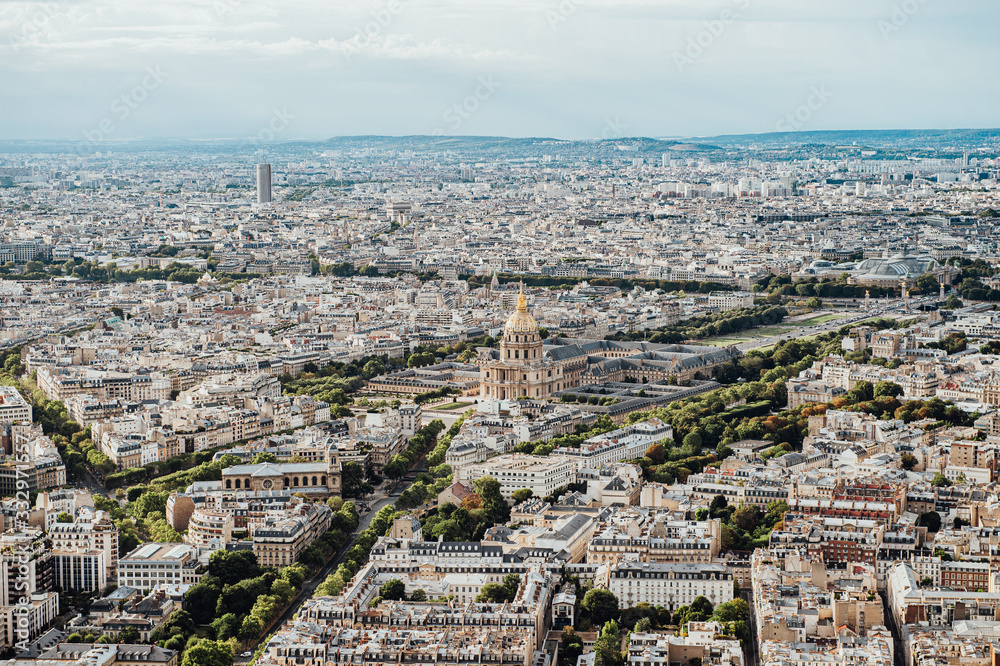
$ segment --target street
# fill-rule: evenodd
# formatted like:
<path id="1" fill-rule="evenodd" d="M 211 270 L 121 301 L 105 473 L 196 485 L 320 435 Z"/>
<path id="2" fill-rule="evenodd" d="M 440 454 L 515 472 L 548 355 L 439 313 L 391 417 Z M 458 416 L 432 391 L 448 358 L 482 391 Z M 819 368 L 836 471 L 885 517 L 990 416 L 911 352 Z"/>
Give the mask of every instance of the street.
<path id="1" fill-rule="evenodd" d="M 279 629 L 297 613 L 305 601 L 313 597 L 318 586 L 343 562 L 347 552 L 352 548 L 360 532 L 368 527 L 379 510 L 390 504 L 394 503 L 399 493 L 394 491 L 387 496 L 370 503 L 371 511 L 361 514 L 359 525 L 347 542 L 327 565 L 316 575 L 306 581 L 300 593 L 282 615 L 269 633 L 261 637 L 259 645 L 267 642 L 272 634 Z M 251 659 L 237 656 L 233 663 L 238 664 L 247 664 Z"/>
<path id="2" fill-rule="evenodd" d="M 753 594 L 753 589 L 741 589 L 739 597 L 748 603 L 750 612 L 750 616 L 747 622 L 751 636 L 749 649 L 747 651 L 748 661 L 747 666 L 757 666 L 760 662 L 760 641 L 757 632 Z"/>

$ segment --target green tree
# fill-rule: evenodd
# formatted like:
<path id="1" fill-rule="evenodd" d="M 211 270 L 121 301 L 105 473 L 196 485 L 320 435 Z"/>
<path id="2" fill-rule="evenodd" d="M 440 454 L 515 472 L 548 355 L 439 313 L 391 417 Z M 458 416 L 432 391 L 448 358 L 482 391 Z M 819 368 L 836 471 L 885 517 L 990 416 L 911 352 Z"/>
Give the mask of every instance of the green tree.
<path id="1" fill-rule="evenodd" d="M 723 494 L 717 494 L 713 499 L 710 505 L 710 515 L 715 518 L 719 513 L 719 512 L 728 507 L 728 500 Z"/>
<path id="2" fill-rule="evenodd" d="M 218 579 L 210 574 L 202 577 L 201 581 L 189 589 L 186 596 L 187 605 L 195 622 L 202 625 L 210 622 L 215 615 L 215 610 L 222 591 L 222 586 Z"/>
<path id="3" fill-rule="evenodd" d="M 894 398 L 903 395 L 904 391 L 902 387 L 892 381 L 883 380 L 875 384 L 873 393 L 874 397 L 889 397 Z"/>
<path id="4" fill-rule="evenodd" d="M 746 532 L 753 532 L 761 518 L 761 514 L 760 510 L 756 505 L 750 504 L 743 504 L 736 509 L 732 515 L 732 523 L 741 529 Z"/>
<path id="5" fill-rule="evenodd" d="M 692 455 L 700 453 L 702 446 L 702 438 L 696 431 L 692 431 L 685 436 L 682 443 L 684 449 Z"/>
<path id="6" fill-rule="evenodd" d="M 738 620 L 749 621 L 749 605 L 745 600 L 737 598 L 730 601 L 719 604 L 715 609 L 712 615 L 713 620 L 723 623 L 733 622 Z"/>
<path id="7" fill-rule="evenodd" d="M 939 289 L 940 285 L 936 277 L 931 273 L 925 273 L 917 278 L 916 285 L 922 294 L 935 294 Z"/>
<path id="8" fill-rule="evenodd" d="M 366 379 L 371 379 L 384 373 L 386 369 L 384 361 L 380 358 L 373 358 L 364 365 L 361 374 L 361 376 Z"/>
<path id="9" fill-rule="evenodd" d="M 516 503 L 520 503 L 525 501 L 533 496 L 533 491 L 530 489 L 522 489 L 513 492 L 511 496 Z"/>
<path id="10" fill-rule="evenodd" d="M 927 527 L 928 532 L 935 533 L 940 530 L 942 522 L 940 515 L 934 511 L 929 511 L 921 514 L 918 519 L 917 524 L 919 526 Z"/>
<path id="11" fill-rule="evenodd" d="M 209 558 L 209 573 L 218 578 L 222 585 L 234 585 L 246 580 L 256 578 L 261 575 L 262 570 L 257 561 L 257 557 L 252 551 L 246 550 L 235 551 L 215 550 Z"/>
<path id="12" fill-rule="evenodd" d="M 74 518 L 70 513 L 66 512 L 60 512 L 57 516 L 56 521 L 59 523 L 74 523 Z"/>
<path id="13" fill-rule="evenodd" d="M 660 465 L 664 463 L 666 459 L 665 453 L 663 445 L 657 442 L 649 446 L 645 452 L 645 457 L 649 458 L 654 465 Z"/>
<path id="14" fill-rule="evenodd" d="M 122 630 L 115 638 L 115 642 L 119 644 L 131 645 L 140 644 L 141 642 L 141 638 L 138 629 L 132 625 Z"/>
<path id="15" fill-rule="evenodd" d="M 616 596 L 608 590 L 595 588 L 587 591 L 582 602 L 582 607 L 593 625 L 600 626 L 610 621 L 616 621 L 620 614 L 619 602 Z"/>
<path id="16" fill-rule="evenodd" d="M 697 596 L 691 605 L 692 612 L 697 612 L 706 617 L 711 615 L 713 611 L 713 606 L 707 598 L 703 596 Z"/>
<path id="17" fill-rule="evenodd" d="M 251 641 L 259 638 L 264 629 L 264 625 L 260 618 L 252 615 L 246 615 L 241 625 L 238 637 L 241 641 Z"/>
<path id="18" fill-rule="evenodd" d="M 273 453 L 265 452 L 260 452 L 253 457 L 252 464 L 274 463 L 277 462 L 277 458 Z"/>
<path id="19" fill-rule="evenodd" d="M 603 624 L 600 635 L 594 646 L 595 658 L 595 666 L 622 666 L 624 660 L 621 650 L 621 635 L 619 627 L 616 620 L 612 619 Z"/>
<path id="20" fill-rule="evenodd" d="M 510 518 L 510 508 L 500 491 L 500 484 L 496 479 L 486 476 L 473 482 L 474 490 L 482 501 L 482 506 L 492 524 L 505 524 Z"/>
<path id="21" fill-rule="evenodd" d="M 562 658 L 560 663 L 569 666 L 576 666 L 577 661 L 579 656 L 583 654 L 583 638 L 571 628 L 567 628 L 561 635 L 560 655 Z"/>
<path id="22" fill-rule="evenodd" d="M 242 624 L 239 617 L 232 613 L 227 613 L 215 619 L 211 622 L 211 626 L 215 639 L 220 641 L 224 641 L 230 638 L 238 636 Z"/>
<path id="23" fill-rule="evenodd" d="M 963 301 L 959 299 L 956 295 L 952 294 L 953 295 L 949 295 L 945 302 L 941 307 L 946 310 L 952 310 L 959 309 L 964 307 Z"/>
<path id="24" fill-rule="evenodd" d="M 400 455 L 394 455 L 382 470 L 385 477 L 394 480 L 402 478 L 409 471 L 410 463 L 405 458 Z"/>
<path id="25" fill-rule="evenodd" d="M 344 497 L 358 497 L 365 489 L 364 470 L 359 463 L 352 461 L 342 463 L 341 478 L 342 493 Z"/>
<path id="26" fill-rule="evenodd" d="M 149 490 L 143 494 L 134 502 L 129 505 L 128 510 L 130 514 L 137 518 L 144 518 L 151 513 L 161 517 L 165 515 L 167 499 L 169 498 L 169 491 L 164 491 L 160 492 Z"/>
<path id="27" fill-rule="evenodd" d="M 870 381 L 859 380 L 848 394 L 854 402 L 866 402 L 872 400 L 874 396 L 874 388 Z"/>
<path id="28" fill-rule="evenodd" d="M 901 456 L 901 465 L 904 470 L 912 471 L 919 461 L 915 456 L 909 453 L 903 453 Z"/>
<path id="29" fill-rule="evenodd" d="M 296 593 L 295 588 L 286 580 L 282 578 L 277 578 L 272 584 L 270 592 L 272 596 L 279 597 L 283 603 L 287 603 L 293 599 Z"/>
<path id="30" fill-rule="evenodd" d="M 301 588 L 305 580 L 308 573 L 308 570 L 299 565 L 290 565 L 281 569 L 280 576 L 296 589 Z"/>
<path id="31" fill-rule="evenodd" d="M 380 589 L 380 596 L 386 600 L 402 600 L 406 598 L 405 589 L 405 585 L 400 579 L 391 579 L 382 585 Z"/>
<path id="32" fill-rule="evenodd" d="M 950 553 L 939 547 L 934 550 L 933 556 L 938 557 L 943 561 L 949 562 L 954 560 Z"/>
<path id="33" fill-rule="evenodd" d="M 937 487 L 946 487 L 952 485 L 951 481 L 950 481 L 942 474 L 939 472 L 934 475 L 930 485 Z"/>
<path id="34" fill-rule="evenodd" d="M 504 603 L 513 599 L 513 595 L 508 595 L 508 591 L 506 587 L 500 584 L 494 583 L 488 583 L 483 585 L 475 600 L 478 603 Z"/>

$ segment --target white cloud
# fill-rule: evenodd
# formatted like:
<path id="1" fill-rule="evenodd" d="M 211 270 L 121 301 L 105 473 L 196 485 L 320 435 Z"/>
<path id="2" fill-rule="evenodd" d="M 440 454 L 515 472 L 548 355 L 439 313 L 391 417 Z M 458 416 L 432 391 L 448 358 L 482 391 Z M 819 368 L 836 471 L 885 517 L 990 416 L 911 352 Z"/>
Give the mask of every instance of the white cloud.
<path id="1" fill-rule="evenodd" d="M 174 74 L 131 121 L 134 135 L 223 135 L 243 123 L 253 129 L 275 104 L 300 107 L 296 129 L 300 136 L 325 136 L 347 132 L 400 133 L 431 131 L 449 105 L 465 96 L 479 76 L 494 75 L 505 83 L 461 129 L 492 134 L 599 135 L 607 117 L 619 117 L 637 134 L 662 135 L 765 131 L 813 85 L 829 85 L 837 94 L 813 121 L 825 127 L 893 127 L 995 124 L 990 110 L 1000 103 L 1000 90 L 984 85 L 984 63 L 997 63 L 1000 48 L 989 31 L 1000 13 L 996 2 L 925 3 L 886 38 L 878 22 L 891 19 L 894 3 L 863 0 L 812 2 L 785 0 L 294 0 L 278 3 L 255 0 L 168 0 L 152 3 L 117 0 L 54 0 L 50 2 L 0 2 L 0 70 L 6 88 L 0 106 L 7 136 L 73 136 L 148 65 L 159 65 Z M 675 61 L 693 39 L 707 42 L 693 62 L 679 69 Z M 977 108 L 958 111 L 952 101 L 971 89 L 980 91 Z M 725 11 L 725 30 L 715 34 Z"/>

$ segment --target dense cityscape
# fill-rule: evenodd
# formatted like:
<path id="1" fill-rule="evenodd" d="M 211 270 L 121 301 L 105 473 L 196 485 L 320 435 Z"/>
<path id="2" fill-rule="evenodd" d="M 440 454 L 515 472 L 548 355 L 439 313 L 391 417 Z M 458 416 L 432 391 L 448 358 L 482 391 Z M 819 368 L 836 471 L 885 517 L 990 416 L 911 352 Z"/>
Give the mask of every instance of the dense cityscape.
<path id="1" fill-rule="evenodd" d="M 12 141 L 0 145 L 0 558 L 0 633 L 4 666 L 439 664 L 761 666 L 995 664 L 1000 654 L 1000 268 L 1000 133 L 859 132 L 669 140 L 623 138 L 591 141 L 459 137 L 349 138 L 255 146 L 144 141 L 91 145 Z"/>

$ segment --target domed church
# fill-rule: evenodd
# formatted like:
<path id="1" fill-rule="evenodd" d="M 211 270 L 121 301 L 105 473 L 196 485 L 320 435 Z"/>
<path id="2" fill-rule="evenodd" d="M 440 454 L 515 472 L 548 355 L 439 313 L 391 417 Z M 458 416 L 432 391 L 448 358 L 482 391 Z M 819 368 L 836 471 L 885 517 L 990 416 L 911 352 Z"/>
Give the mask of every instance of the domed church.
<path id="1" fill-rule="evenodd" d="M 587 384 L 612 382 L 641 383 L 705 378 L 710 377 L 715 366 L 732 362 L 742 354 L 734 347 L 724 348 L 684 345 L 564 338 L 541 339 L 537 322 L 529 312 L 522 286 L 517 298 L 516 311 L 507 319 L 499 350 L 491 348 L 477 348 L 481 381 L 480 400 L 546 399 L 557 393 Z"/>
<path id="2" fill-rule="evenodd" d="M 554 358 L 552 352 L 557 350 L 544 348 L 537 322 L 528 311 L 526 297 L 522 288 L 517 298 L 516 310 L 506 322 L 499 350 L 483 348 L 479 350 L 481 373 L 481 399 L 513 400 L 523 398 L 546 398 L 554 392 L 579 386 L 581 376 L 587 365 L 586 358 L 577 356 L 561 360 Z"/>

